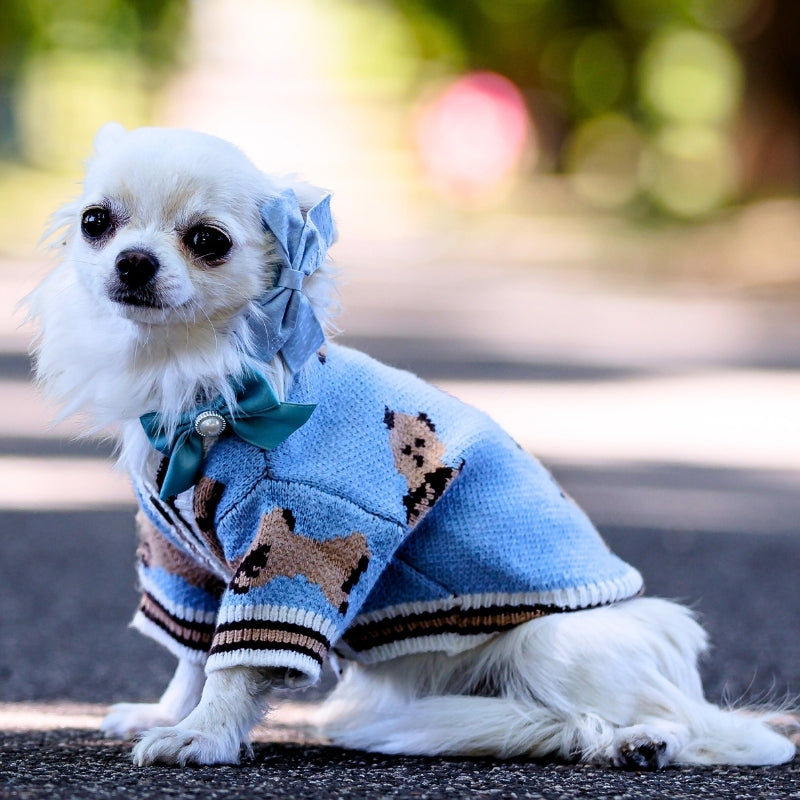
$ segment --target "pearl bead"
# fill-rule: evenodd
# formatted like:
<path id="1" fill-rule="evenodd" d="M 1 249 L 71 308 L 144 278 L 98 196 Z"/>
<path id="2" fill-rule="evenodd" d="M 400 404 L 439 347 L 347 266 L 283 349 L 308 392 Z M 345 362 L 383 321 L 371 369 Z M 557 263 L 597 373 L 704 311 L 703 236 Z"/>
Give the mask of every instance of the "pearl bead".
<path id="1" fill-rule="evenodd" d="M 196 432 L 203 437 L 212 438 L 218 437 L 225 429 L 227 425 L 226 420 L 219 414 L 211 411 L 207 411 L 198 415 L 194 423 L 194 427 Z"/>

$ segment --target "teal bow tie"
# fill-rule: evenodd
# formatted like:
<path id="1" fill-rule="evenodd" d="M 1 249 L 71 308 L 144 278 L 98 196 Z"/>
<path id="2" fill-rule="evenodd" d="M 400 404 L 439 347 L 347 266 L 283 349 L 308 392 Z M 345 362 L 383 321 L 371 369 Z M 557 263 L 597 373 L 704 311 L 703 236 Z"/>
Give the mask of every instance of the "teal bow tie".
<path id="1" fill-rule="evenodd" d="M 139 418 L 151 445 L 170 459 L 159 495 L 164 501 L 193 486 L 198 478 L 204 453 L 203 442 L 205 438 L 217 438 L 229 425 L 239 438 L 262 449 L 273 449 L 303 425 L 310 417 L 316 406 L 279 402 L 264 376 L 250 371 L 242 380 L 234 385 L 236 396 L 235 410 L 231 411 L 222 397 L 182 415 L 173 437 L 167 438 L 159 412 L 151 412 Z"/>

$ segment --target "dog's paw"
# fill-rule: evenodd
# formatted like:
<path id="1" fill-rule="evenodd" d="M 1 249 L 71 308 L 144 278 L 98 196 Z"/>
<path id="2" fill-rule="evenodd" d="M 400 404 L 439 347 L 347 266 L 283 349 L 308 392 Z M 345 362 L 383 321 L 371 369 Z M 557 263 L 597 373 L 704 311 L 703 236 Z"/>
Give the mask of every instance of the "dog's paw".
<path id="1" fill-rule="evenodd" d="M 667 756 L 667 743 L 662 740 L 646 739 L 636 739 L 624 742 L 616 751 L 613 758 L 613 765 L 618 768 L 633 770 L 645 770 L 654 771 L 662 768 L 669 763 Z"/>
<path id="2" fill-rule="evenodd" d="M 678 737 L 669 732 L 643 725 L 618 730 L 609 760 L 613 766 L 622 769 L 655 771 L 663 768 L 672 762 L 679 745 Z"/>
<path id="3" fill-rule="evenodd" d="M 239 740 L 229 735 L 217 735 L 195 730 L 176 727 L 157 727 L 142 734 L 133 749 L 132 756 L 134 763 L 139 766 L 147 766 L 155 764 L 176 765 L 186 765 L 235 764 L 239 762 L 241 744 Z"/>
<path id="4" fill-rule="evenodd" d="M 159 703 L 120 703 L 112 706 L 109 712 L 101 722 L 100 729 L 106 736 L 117 738 L 130 739 L 143 732 L 159 726 L 171 726 L 176 724 L 181 720 L 173 718 Z"/>

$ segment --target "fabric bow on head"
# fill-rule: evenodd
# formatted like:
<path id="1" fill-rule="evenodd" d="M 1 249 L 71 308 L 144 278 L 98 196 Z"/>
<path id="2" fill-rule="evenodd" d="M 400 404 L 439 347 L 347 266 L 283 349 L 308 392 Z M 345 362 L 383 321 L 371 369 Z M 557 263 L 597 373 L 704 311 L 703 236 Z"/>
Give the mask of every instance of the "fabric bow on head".
<path id="1" fill-rule="evenodd" d="M 279 402 L 264 376 L 250 371 L 234 387 L 236 394 L 236 406 L 232 411 L 222 397 L 182 415 L 174 435 L 170 437 L 166 436 L 160 413 L 154 412 L 143 415 L 140 420 L 151 444 L 169 459 L 160 493 L 161 500 L 165 500 L 192 487 L 199 477 L 204 453 L 203 439 L 216 437 L 229 426 L 239 438 L 261 449 L 273 449 L 303 425 L 310 417 L 316 406 Z"/>
<path id="2" fill-rule="evenodd" d="M 324 335 L 310 302 L 303 292 L 303 282 L 325 261 L 327 250 L 334 238 L 334 229 L 330 211 L 330 195 L 327 195 L 303 215 L 297 198 L 293 191 L 287 190 L 266 200 L 261 207 L 262 222 L 276 239 L 282 264 L 276 283 L 259 302 L 262 313 L 250 323 L 257 340 L 256 356 L 266 362 L 280 352 L 292 373 L 298 371 L 310 356 L 324 344 Z"/>

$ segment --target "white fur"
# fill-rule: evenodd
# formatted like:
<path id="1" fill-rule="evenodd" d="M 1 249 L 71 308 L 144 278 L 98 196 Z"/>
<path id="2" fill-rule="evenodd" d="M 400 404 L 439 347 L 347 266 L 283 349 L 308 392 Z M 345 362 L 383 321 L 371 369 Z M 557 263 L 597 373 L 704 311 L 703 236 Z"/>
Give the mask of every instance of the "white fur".
<path id="1" fill-rule="evenodd" d="M 244 318 L 257 313 L 254 301 L 271 285 L 275 274 L 274 242 L 263 230 L 258 211 L 261 198 L 291 184 L 306 209 L 319 197 L 319 189 L 262 175 L 234 146 L 197 133 L 144 128 L 129 133 L 112 124 L 99 132 L 81 196 L 55 214 L 51 229 L 62 255 L 59 265 L 29 298 L 31 314 L 40 324 L 35 367 L 44 390 L 70 414 L 84 414 L 87 431 L 108 430 L 117 439 L 122 467 L 141 469 L 151 451 L 137 418 L 156 409 L 173 421 L 200 396 L 229 395 L 228 379 L 250 365 L 265 373 L 281 397 L 289 377 L 279 356 L 266 365 L 255 361 Z M 796 718 L 771 712 L 745 714 L 721 709 L 704 700 L 696 663 L 706 636 L 686 609 L 663 600 L 637 599 L 613 606 L 549 616 L 524 624 L 461 655 L 419 654 L 368 667 L 351 664 L 319 715 L 323 731 L 337 744 L 389 753 L 557 756 L 616 766 L 657 768 L 669 763 L 776 764 L 793 758 L 794 745 L 769 725 L 796 727 Z M 133 751 L 135 763 L 235 763 L 252 727 L 265 712 L 270 673 L 240 666 L 204 674 L 199 666 L 182 661 L 159 703 L 115 705 L 101 727 L 112 736 L 142 734 Z M 158 258 L 157 288 L 161 307 L 135 307 L 111 298 L 116 255 L 130 247 L 144 247 Z M 216 267 L 195 262 L 180 245 L 181 231 L 200 220 L 222 226 L 234 243 L 228 258 Z M 91 245 L 79 232 L 84 209 L 102 203 L 114 210 L 120 222 L 107 243 Z M 327 324 L 332 293 L 331 270 L 324 266 L 305 287 L 320 320 Z"/>
<path id="2" fill-rule="evenodd" d="M 106 734 L 123 738 L 130 738 L 137 734 L 155 727 L 174 726 L 188 716 L 200 702 L 206 679 L 203 666 L 184 660 L 180 660 L 170 683 L 157 703 L 122 703 L 114 705 L 101 724 L 101 728 Z"/>
<path id="3" fill-rule="evenodd" d="M 706 645 L 706 635 L 685 608 L 662 599 L 641 598 L 611 606 L 543 617 L 520 626 L 470 651 L 454 656 L 439 654 L 415 655 L 371 667 L 351 665 L 317 717 L 323 732 L 339 745 L 383 752 L 432 755 L 557 756 L 608 765 L 661 767 L 669 763 L 702 764 L 776 764 L 793 758 L 794 746 L 755 714 L 747 716 L 719 709 L 705 700 L 695 662 Z"/>

